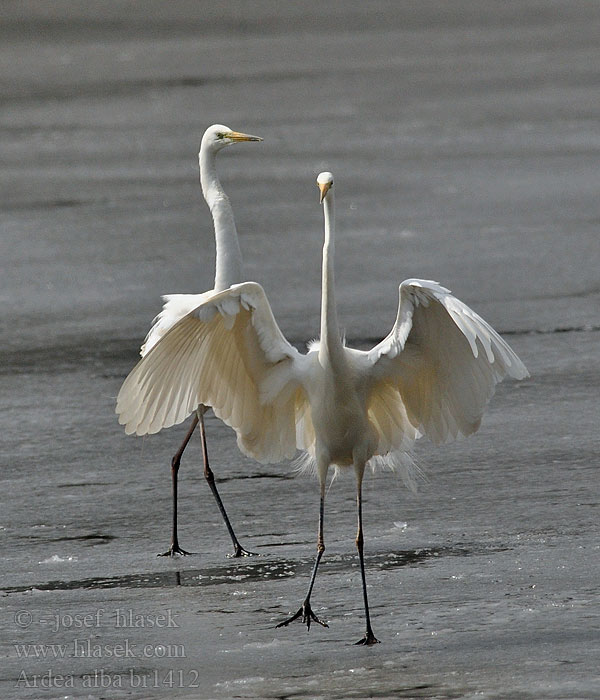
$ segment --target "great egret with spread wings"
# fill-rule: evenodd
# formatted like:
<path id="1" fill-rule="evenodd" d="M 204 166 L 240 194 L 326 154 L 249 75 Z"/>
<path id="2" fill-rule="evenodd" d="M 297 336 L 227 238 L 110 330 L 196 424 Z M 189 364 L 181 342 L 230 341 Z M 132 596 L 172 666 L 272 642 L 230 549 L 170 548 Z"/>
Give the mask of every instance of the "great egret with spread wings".
<path id="1" fill-rule="evenodd" d="M 312 612 L 310 601 L 319 563 L 325 549 L 323 531 L 326 476 L 330 467 L 354 469 L 357 483 L 357 548 L 359 557 L 366 622 L 365 635 L 357 644 L 377 644 L 370 621 L 363 552 L 362 485 L 366 463 L 375 458 L 394 465 L 407 446 L 424 433 L 436 444 L 476 431 L 496 383 L 506 376 L 523 379 L 528 371 L 506 342 L 478 315 L 435 281 L 410 279 L 400 283 L 397 319 L 388 336 L 368 352 L 345 347 L 338 323 L 334 291 L 334 195 L 332 173 L 321 173 L 317 178 L 325 215 L 325 238 L 323 250 L 320 339 L 302 355 L 284 337 L 275 320 L 263 288 L 253 281 L 235 285 L 206 301 L 181 319 L 127 377 L 119 395 L 117 410 L 128 431 L 152 432 L 184 420 L 200 402 L 211 406 L 218 417 L 235 429 L 240 451 L 264 463 L 293 457 L 297 449 L 305 451 L 314 464 L 320 485 L 320 499 L 317 554 L 306 597 L 298 611 L 277 626 L 284 626 L 301 617 L 309 629 L 312 621 L 328 626 Z"/>
<path id="2" fill-rule="evenodd" d="M 161 312 L 156 316 L 141 348 L 141 356 L 145 357 L 166 332 L 182 318 L 216 292 L 223 291 L 233 284 L 242 281 L 242 258 L 232 208 L 220 182 L 216 168 L 216 156 L 223 148 L 234 143 L 252 141 L 262 141 L 262 138 L 234 131 L 220 123 L 207 128 L 202 138 L 199 153 L 200 177 L 202 192 L 213 218 L 216 247 L 215 278 L 213 290 L 198 294 L 171 294 L 162 296 L 165 303 Z M 181 446 L 172 459 L 171 466 L 173 508 L 171 544 L 168 550 L 158 556 L 186 555 L 190 553 L 180 547 L 178 539 L 178 473 L 182 456 L 198 424 L 200 425 L 205 478 L 215 498 L 232 540 L 234 548 L 234 556 L 244 556 L 252 554 L 240 546 L 217 489 L 213 473 L 209 465 L 204 422 L 205 405 L 200 404 L 196 407 L 190 428 Z M 126 433 L 136 432 L 127 428 Z"/>

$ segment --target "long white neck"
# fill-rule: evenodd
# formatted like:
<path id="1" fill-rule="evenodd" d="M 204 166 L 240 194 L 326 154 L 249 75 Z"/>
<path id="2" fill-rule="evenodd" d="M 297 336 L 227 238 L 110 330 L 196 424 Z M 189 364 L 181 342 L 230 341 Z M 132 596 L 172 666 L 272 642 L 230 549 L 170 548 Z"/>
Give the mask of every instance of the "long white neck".
<path id="1" fill-rule="evenodd" d="M 203 143 L 199 155 L 200 175 L 202 192 L 211 212 L 214 224 L 216 247 L 216 254 L 214 291 L 221 291 L 236 283 L 243 281 L 242 264 L 242 258 L 232 209 L 229 200 L 220 183 L 216 169 L 216 150 L 205 148 Z"/>
<path id="2" fill-rule="evenodd" d="M 325 235 L 323 250 L 322 273 L 321 322 L 321 328 L 319 357 L 320 361 L 335 361 L 343 356 L 343 347 L 338 323 L 334 289 L 334 245 L 335 225 L 333 192 L 331 188 L 327 194 L 324 201 Z"/>

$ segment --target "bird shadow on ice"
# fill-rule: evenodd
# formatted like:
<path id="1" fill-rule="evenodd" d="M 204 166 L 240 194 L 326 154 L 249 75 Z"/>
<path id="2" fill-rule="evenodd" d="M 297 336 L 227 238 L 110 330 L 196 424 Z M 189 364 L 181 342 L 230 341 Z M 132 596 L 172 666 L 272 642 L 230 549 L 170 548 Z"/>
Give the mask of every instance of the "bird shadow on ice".
<path id="1" fill-rule="evenodd" d="M 163 588 L 177 586 L 210 586 L 245 582 L 277 580 L 308 574 L 314 565 L 311 557 L 304 559 L 281 559 L 277 560 L 245 563 L 227 564 L 199 569 L 174 570 L 150 573 L 146 572 L 107 577 L 99 577 L 71 580 L 55 580 L 40 584 L 5 587 L 0 590 L 4 595 L 32 590 L 66 590 L 89 589 L 134 588 Z M 507 547 L 492 547 L 476 543 L 445 546 L 373 554 L 366 559 L 369 568 L 383 571 L 409 566 L 427 565 L 445 557 L 464 557 L 501 551 L 506 551 Z M 327 562 L 327 573 L 343 572 L 358 566 L 357 558 L 353 553 L 328 557 Z"/>

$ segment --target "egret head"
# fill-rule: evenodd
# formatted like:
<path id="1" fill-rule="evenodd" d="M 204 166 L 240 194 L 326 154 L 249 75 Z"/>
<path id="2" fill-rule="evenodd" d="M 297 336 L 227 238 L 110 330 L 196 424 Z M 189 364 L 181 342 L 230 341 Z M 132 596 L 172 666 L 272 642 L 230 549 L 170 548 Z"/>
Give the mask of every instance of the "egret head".
<path id="1" fill-rule="evenodd" d="M 333 186 L 333 176 L 331 172 L 321 172 L 317 178 L 317 184 L 319 188 L 320 192 L 320 202 L 323 202 L 328 192 Z"/>
<path id="2" fill-rule="evenodd" d="M 201 148 L 207 148 L 215 151 L 219 151 L 224 147 L 237 142 L 246 141 L 260 141 L 264 140 L 260 137 L 234 131 L 228 127 L 220 124 L 216 124 L 209 127 L 204 134 L 202 140 Z"/>

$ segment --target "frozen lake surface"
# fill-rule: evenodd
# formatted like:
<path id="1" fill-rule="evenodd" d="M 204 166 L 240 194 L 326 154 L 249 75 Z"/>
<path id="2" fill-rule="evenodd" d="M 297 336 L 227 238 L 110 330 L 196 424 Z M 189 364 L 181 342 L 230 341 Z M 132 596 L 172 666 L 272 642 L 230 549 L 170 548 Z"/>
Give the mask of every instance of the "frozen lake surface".
<path id="1" fill-rule="evenodd" d="M 0 420 L 2 437 L 0 698 L 590 698 L 600 698 L 599 380 L 600 362 L 600 217 L 598 213 L 600 6 L 593 2 L 312 2 L 130 3 L 5 2 L 0 30 L 2 179 Z M 202 475 L 199 440 L 192 443 L 180 470 L 180 539 L 190 558 L 155 558 L 170 543 L 170 463 L 188 425 L 146 438 L 125 437 L 114 416 L 115 397 L 159 304 L 160 293 L 209 289 L 214 258 L 211 219 L 199 193 L 196 154 L 203 129 L 215 121 L 264 137 L 264 143 L 235 146 L 220 157 L 220 173 L 235 210 L 248 277 L 264 284 L 283 332 L 298 345 L 318 333 L 322 220 L 314 177 L 325 168 L 336 174 L 338 232 L 336 268 L 340 317 L 351 343 L 364 348 L 387 333 L 395 317 L 398 283 L 409 276 L 439 280 L 501 331 L 532 372 L 529 381 L 501 384 L 479 432 L 468 440 L 439 448 L 417 443 L 414 457 L 428 477 L 413 496 L 392 473 L 369 474 L 365 480 L 365 546 L 374 631 L 383 644 L 368 648 L 353 646 L 364 630 L 355 530 L 354 479 L 338 478 L 327 494 L 324 556 L 311 602 L 330 628 L 274 627 L 298 607 L 305 593 L 315 552 L 318 500 L 317 483 L 284 464 L 261 466 L 239 454 L 232 432 L 211 416 L 207 421 L 209 450 L 221 493 L 243 545 L 261 557 L 228 559 L 231 543 Z"/>

